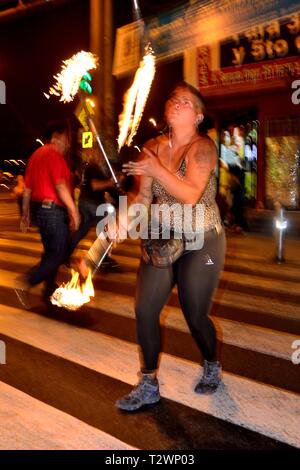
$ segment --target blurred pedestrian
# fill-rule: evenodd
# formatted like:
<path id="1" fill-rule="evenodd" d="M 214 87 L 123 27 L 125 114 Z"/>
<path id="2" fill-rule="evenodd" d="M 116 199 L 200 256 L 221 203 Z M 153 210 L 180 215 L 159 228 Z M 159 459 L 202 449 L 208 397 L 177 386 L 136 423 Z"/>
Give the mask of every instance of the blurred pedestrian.
<path id="1" fill-rule="evenodd" d="M 14 197 L 15 197 L 19 208 L 20 215 L 22 218 L 22 214 L 23 208 L 22 209 L 23 202 L 23 196 L 25 188 L 25 183 L 23 175 L 19 174 L 16 178 L 16 184 L 13 188 L 12 192 Z"/>
<path id="2" fill-rule="evenodd" d="M 236 233 L 241 233 L 248 230 L 248 226 L 247 221 L 245 215 L 245 192 L 244 177 L 245 173 L 242 167 L 236 166 L 230 166 L 230 171 L 231 181 L 230 186 L 232 197 L 232 203 L 230 211 L 232 216 L 231 221 L 231 229 Z"/>
<path id="3" fill-rule="evenodd" d="M 34 152 L 29 160 L 25 175 L 25 187 L 23 199 L 23 211 L 21 223 L 28 228 L 30 221 L 30 207 L 39 229 L 44 250 L 39 265 L 35 267 L 24 276 L 19 276 L 16 280 L 15 291 L 23 307 L 29 308 L 28 292 L 31 287 L 43 282 L 45 282 L 44 297 L 47 301 L 56 287 L 55 281 L 58 269 L 65 258 L 68 240 L 69 225 L 72 230 L 76 230 L 79 225 L 79 215 L 72 196 L 71 173 L 67 162 L 70 146 L 70 135 L 67 123 L 58 121 L 50 124 L 47 129 L 45 135 L 46 144 Z"/>

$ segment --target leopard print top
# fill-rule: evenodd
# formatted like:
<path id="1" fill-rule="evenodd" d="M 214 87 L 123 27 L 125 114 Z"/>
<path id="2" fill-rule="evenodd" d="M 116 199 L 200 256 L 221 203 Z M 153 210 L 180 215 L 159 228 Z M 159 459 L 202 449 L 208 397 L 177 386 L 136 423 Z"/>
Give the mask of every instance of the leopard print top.
<path id="1" fill-rule="evenodd" d="M 182 233 L 184 227 L 192 227 L 193 232 L 206 232 L 221 224 L 221 222 L 219 210 L 215 200 L 217 187 L 215 173 L 213 170 L 211 173 L 205 189 L 199 201 L 195 206 L 184 209 L 185 204 L 181 203 L 174 197 L 168 193 L 165 189 L 157 180 L 153 180 L 152 187 L 152 192 L 155 198 L 154 202 L 161 206 L 159 216 L 162 222 L 164 221 L 164 213 L 167 217 L 170 212 L 170 228 L 175 232 Z M 180 179 L 184 179 L 186 168 L 186 163 L 184 158 L 180 166 L 180 167 L 175 174 Z M 171 213 L 169 208 L 174 204 L 177 204 L 177 210 L 171 211 Z"/>

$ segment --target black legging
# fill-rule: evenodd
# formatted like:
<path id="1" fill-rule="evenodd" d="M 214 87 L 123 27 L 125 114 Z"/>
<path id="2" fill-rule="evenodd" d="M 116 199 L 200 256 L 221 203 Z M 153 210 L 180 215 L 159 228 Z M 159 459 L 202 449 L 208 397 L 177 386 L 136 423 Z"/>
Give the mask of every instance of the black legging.
<path id="1" fill-rule="evenodd" d="M 136 312 L 138 341 L 142 350 L 144 362 L 142 371 L 152 371 L 157 369 L 160 350 L 160 329 L 159 318 L 161 310 L 167 302 L 174 285 L 177 284 L 179 300 L 186 320 L 190 330 L 204 358 L 210 361 L 216 360 L 216 330 L 208 315 L 214 290 L 217 286 L 220 272 L 223 268 L 226 242 L 224 230 L 219 235 L 213 230 L 205 233 L 203 249 L 185 252 L 172 266 L 165 268 L 159 268 L 141 261 L 138 273 L 135 312 Z"/>

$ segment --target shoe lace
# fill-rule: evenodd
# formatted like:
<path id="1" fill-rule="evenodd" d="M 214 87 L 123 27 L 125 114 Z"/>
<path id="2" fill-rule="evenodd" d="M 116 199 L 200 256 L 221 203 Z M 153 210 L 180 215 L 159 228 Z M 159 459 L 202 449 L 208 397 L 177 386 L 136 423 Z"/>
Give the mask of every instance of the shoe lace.
<path id="1" fill-rule="evenodd" d="M 136 398 L 140 396 L 143 392 L 148 390 L 149 389 L 149 385 L 152 385 L 144 378 L 142 378 L 134 387 L 133 389 L 128 395 L 129 398 Z"/>
<path id="2" fill-rule="evenodd" d="M 219 382 L 220 378 L 219 377 L 219 365 L 214 363 L 215 364 L 210 364 L 207 362 L 205 362 L 204 365 L 204 370 L 202 379 L 202 383 L 210 383 Z"/>

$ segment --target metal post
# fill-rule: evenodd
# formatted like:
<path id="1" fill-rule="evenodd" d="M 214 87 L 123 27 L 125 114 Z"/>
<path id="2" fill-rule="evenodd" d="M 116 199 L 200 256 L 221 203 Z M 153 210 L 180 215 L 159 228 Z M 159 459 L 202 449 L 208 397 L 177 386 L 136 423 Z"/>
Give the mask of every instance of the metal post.
<path id="1" fill-rule="evenodd" d="M 104 147 L 103 146 L 101 139 L 94 122 L 92 116 L 91 116 L 87 107 L 85 99 L 81 92 L 79 92 L 80 100 L 87 117 L 88 124 L 90 129 L 94 135 L 98 144 L 102 154 L 110 171 L 112 177 L 117 188 L 121 187 L 120 186 L 119 182 L 113 169 L 110 162 Z"/>
<path id="2" fill-rule="evenodd" d="M 103 29 L 104 33 L 103 44 L 103 63 L 104 69 L 103 82 L 103 98 L 104 102 L 103 111 L 103 125 L 105 140 L 112 146 L 116 147 L 115 122 L 116 122 L 115 107 L 114 78 L 112 74 L 113 56 L 114 33 L 113 26 L 113 0 L 104 0 L 104 24 Z"/>
<path id="3" fill-rule="evenodd" d="M 284 214 L 284 208 L 280 206 L 277 211 L 275 222 L 276 231 L 275 235 L 276 239 L 276 253 L 275 260 L 278 264 L 285 263 L 284 250 L 285 234 L 287 226 L 287 221 Z"/>
<path id="4" fill-rule="evenodd" d="M 93 93 L 96 105 L 95 110 L 95 123 L 97 128 L 102 135 L 103 130 L 102 126 L 103 104 L 103 55 L 103 39 L 104 35 L 103 26 L 104 9 L 103 0 L 90 0 L 90 51 L 99 57 L 99 66 L 93 77 Z"/>
<path id="5" fill-rule="evenodd" d="M 115 144 L 115 130 L 114 126 L 115 120 L 114 89 L 114 79 L 112 75 L 113 47 L 113 2 L 110 0 L 90 0 L 90 46 L 91 52 L 95 53 L 99 58 L 99 68 L 92 79 L 95 83 L 95 91 L 97 106 L 95 123 L 101 134 L 110 145 Z"/>

